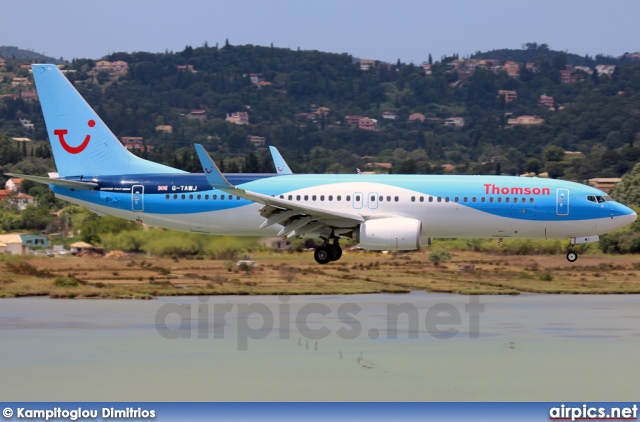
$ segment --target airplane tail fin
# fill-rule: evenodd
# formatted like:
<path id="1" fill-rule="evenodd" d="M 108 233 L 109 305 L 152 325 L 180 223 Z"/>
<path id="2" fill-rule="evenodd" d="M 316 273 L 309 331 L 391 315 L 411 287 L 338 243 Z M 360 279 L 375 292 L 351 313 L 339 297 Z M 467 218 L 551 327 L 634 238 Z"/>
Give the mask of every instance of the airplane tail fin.
<path id="1" fill-rule="evenodd" d="M 184 173 L 183 171 L 137 157 L 128 151 L 56 66 L 51 64 L 33 64 L 32 70 L 45 120 L 49 138 L 59 175 L 65 177 L 73 176 L 96 177 L 100 175 L 133 174 Z"/>

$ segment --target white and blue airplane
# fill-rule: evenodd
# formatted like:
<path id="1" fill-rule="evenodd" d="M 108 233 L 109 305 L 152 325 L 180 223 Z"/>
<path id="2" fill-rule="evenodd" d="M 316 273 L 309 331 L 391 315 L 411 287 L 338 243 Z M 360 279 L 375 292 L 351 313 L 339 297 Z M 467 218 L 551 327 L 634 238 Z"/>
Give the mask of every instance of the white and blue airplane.
<path id="1" fill-rule="evenodd" d="M 274 154 L 278 175 L 222 174 L 201 145 L 195 145 L 204 170 L 202 174 L 193 174 L 140 158 L 129 153 L 54 64 L 35 64 L 32 68 L 58 172 L 45 177 L 22 175 L 13 175 L 49 185 L 57 197 L 96 212 L 169 229 L 221 235 L 249 236 L 320 237 L 325 244 L 315 250 L 315 260 L 322 265 L 337 260 L 343 255 L 338 241 L 342 238 L 354 239 L 365 250 L 415 250 L 437 238 L 570 238 L 569 262 L 578 259 L 573 245 L 598 241 L 600 235 L 630 224 L 638 217 L 633 210 L 613 200 L 603 192 L 585 185 L 561 180 L 499 176 L 429 175 L 356 175 L 292 174 L 280 154 Z"/>

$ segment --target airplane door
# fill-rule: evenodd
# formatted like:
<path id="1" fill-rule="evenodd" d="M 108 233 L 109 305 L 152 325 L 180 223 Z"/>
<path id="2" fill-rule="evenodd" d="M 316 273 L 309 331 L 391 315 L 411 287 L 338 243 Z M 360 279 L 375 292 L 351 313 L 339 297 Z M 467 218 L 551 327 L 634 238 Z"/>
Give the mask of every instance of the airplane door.
<path id="1" fill-rule="evenodd" d="M 353 194 L 352 204 L 354 209 L 360 209 L 363 207 L 364 201 L 364 196 L 361 192 L 357 192 Z"/>
<path id="2" fill-rule="evenodd" d="M 377 193 L 373 192 L 369 192 L 371 193 L 368 193 L 368 208 L 371 209 L 377 209 L 378 205 L 378 197 Z"/>
<path id="3" fill-rule="evenodd" d="M 144 185 L 134 185 L 132 188 L 132 211 L 144 212 Z"/>
<path id="4" fill-rule="evenodd" d="M 558 216 L 569 216 L 569 189 L 563 188 L 557 188 L 556 212 Z"/>

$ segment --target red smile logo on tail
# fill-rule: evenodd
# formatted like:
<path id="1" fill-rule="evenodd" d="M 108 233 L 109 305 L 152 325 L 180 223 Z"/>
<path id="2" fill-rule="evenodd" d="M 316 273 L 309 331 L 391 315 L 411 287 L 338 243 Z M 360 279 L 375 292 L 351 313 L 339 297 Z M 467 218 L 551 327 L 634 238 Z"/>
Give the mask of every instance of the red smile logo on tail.
<path id="1" fill-rule="evenodd" d="M 71 154 L 77 154 L 85 150 L 88 145 L 90 141 L 90 134 L 86 135 L 84 141 L 79 145 L 75 147 L 70 146 L 63 137 L 69 132 L 65 129 L 56 129 L 53 134 L 58 136 L 60 143 L 64 150 Z M 95 120 L 89 120 L 87 125 L 91 128 L 95 126 Z"/>

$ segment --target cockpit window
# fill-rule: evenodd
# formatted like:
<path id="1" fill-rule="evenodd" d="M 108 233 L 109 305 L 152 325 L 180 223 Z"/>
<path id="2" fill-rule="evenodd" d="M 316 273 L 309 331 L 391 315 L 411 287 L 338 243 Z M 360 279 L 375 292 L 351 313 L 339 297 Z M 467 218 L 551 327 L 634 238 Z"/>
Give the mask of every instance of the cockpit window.
<path id="1" fill-rule="evenodd" d="M 614 201 L 613 200 L 610 196 L 607 195 L 603 196 L 599 196 L 589 195 L 588 197 L 587 195 L 587 200 L 591 202 L 597 203 L 601 203 L 610 201 Z"/>

